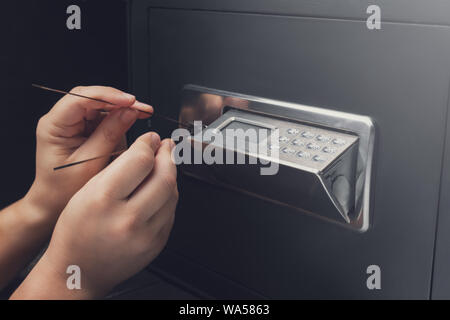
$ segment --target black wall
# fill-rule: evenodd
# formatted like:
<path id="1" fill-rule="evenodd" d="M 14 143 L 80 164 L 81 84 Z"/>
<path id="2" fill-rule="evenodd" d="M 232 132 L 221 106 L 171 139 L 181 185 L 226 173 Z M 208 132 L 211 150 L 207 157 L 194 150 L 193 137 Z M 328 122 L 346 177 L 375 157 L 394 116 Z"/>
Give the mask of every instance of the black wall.
<path id="1" fill-rule="evenodd" d="M 2 1 L 1 11 L 0 79 L 1 107 L 0 124 L 1 152 L 0 163 L 0 209 L 23 196 L 34 179 L 35 129 L 38 119 L 47 112 L 61 96 L 33 88 L 30 83 L 38 83 L 65 90 L 77 85 L 107 85 L 127 90 L 127 57 L 126 2 L 117 0 L 104 0 L 66 1 L 61 0 L 17 1 Z M 80 5 L 82 13 L 82 29 L 71 31 L 66 28 L 66 8 L 72 4 Z"/>

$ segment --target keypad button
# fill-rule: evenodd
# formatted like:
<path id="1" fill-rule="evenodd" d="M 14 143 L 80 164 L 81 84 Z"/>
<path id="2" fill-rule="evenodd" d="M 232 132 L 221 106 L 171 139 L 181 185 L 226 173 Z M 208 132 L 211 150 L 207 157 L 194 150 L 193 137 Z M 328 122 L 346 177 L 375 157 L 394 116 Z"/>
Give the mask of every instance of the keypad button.
<path id="1" fill-rule="evenodd" d="M 316 135 L 315 134 L 309 131 L 303 131 L 301 135 L 305 138 L 312 138 Z"/>
<path id="2" fill-rule="evenodd" d="M 279 141 L 284 143 L 289 141 L 290 139 L 289 138 L 285 136 L 281 136 L 280 138 L 279 136 Z"/>
<path id="3" fill-rule="evenodd" d="M 285 147 L 281 150 L 281 151 L 286 154 L 291 154 L 295 153 L 295 150 L 291 148 Z"/>
<path id="4" fill-rule="evenodd" d="M 320 155 L 315 155 L 313 158 L 314 161 L 319 162 L 323 162 L 327 160 L 327 158 Z"/>
<path id="5" fill-rule="evenodd" d="M 304 142 L 299 139 L 295 139 L 292 141 L 292 145 L 299 146 L 303 146 L 305 145 Z"/>
<path id="6" fill-rule="evenodd" d="M 318 135 L 316 138 L 317 141 L 323 142 L 327 142 L 331 140 L 332 139 L 328 136 L 324 135 Z"/>
<path id="7" fill-rule="evenodd" d="M 333 144 L 338 145 L 343 145 L 347 142 L 343 139 L 339 138 L 335 139 L 332 140 Z"/>
<path id="8" fill-rule="evenodd" d="M 288 134 L 295 135 L 299 133 L 299 130 L 295 128 L 289 128 L 287 131 Z"/>
<path id="9" fill-rule="evenodd" d="M 336 149 L 331 147 L 325 146 L 327 147 L 325 147 L 321 150 L 325 153 L 331 153 L 329 154 L 334 153 L 336 152 Z"/>
<path id="10" fill-rule="evenodd" d="M 321 148 L 320 145 L 319 145 L 315 143 L 308 143 L 307 146 L 308 149 L 315 150 L 319 150 Z"/>
<path id="11" fill-rule="evenodd" d="M 308 158 L 310 157 L 310 153 L 309 153 L 305 151 L 300 151 L 298 152 L 297 153 L 297 157 L 302 158 Z"/>

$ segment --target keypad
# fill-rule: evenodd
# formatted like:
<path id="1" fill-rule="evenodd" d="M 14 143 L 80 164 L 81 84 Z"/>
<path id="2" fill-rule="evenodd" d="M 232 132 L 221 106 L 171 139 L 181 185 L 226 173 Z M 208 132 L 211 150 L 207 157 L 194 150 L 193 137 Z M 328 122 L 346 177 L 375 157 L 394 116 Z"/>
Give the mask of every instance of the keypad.
<path id="1" fill-rule="evenodd" d="M 316 173 L 320 172 L 324 172 L 334 164 L 339 165 L 338 159 L 346 152 L 350 151 L 353 152 L 357 148 L 358 136 L 354 134 L 322 125 L 300 121 L 295 119 L 290 120 L 250 113 L 248 120 L 253 123 L 250 127 L 259 127 L 268 128 L 269 134 L 267 137 L 252 142 L 258 145 L 258 153 L 262 158 L 269 157 L 270 160 L 289 167 Z M 241 111 L 235 110 L 231 110 L 224 114 L 226 121 L 237 121 L 233 117 L 241 116 Z M 226 126 L 225 122 L 213 124 L 209 126 L 220 126 L 223 130 Z M 245 152 L 251 152 L 245 148 Z"/>
<path id="2" fill-rule="evenodd" d="M 313 168 L 322 168 L 339 156 L 350 145 L 355 141 L 356 137 L 343 133 L 335 132 L 328 129 L 312 127 L 300 124 L 296 127 L 290 123 L 288 127 L 280 126 L 279 135 L 279 145 L 276 146 L 280 151 L 279 155 L 285 160 L 299 163 L 305 165 L 309 165 Z M 270 144 L 268 149 L 272 150 L 276 147 Z"/>

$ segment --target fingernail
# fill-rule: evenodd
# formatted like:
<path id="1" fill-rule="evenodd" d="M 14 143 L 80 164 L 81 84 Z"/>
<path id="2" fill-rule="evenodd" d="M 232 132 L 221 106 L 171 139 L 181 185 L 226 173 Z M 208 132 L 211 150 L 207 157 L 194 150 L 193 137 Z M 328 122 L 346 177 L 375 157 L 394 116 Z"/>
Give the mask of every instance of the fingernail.
<path id="1" fill-rule="evenodd" d="M 171 139 L 169 139 L 170 147 L 172 150 L 175 146 L 175 142 Z"/>
<path id="2" fill-rule="evenodd" d="M 128 124 L 136 120 L 137 118 L 137 112 L 134 110 L 130 108 L 125 108 L 127 109 L 122 110 L 120 116 L 121 121 L 125 124 Z"/>
<path id="3" fill-rule="evenodd" d="M 140 106 L 146 108 L 152 108 L 152 106 L 148 104 L 138 101 L 136 101 L 135 104 L 136 106 Z"/>
<path id="4" fill-rule="evenodd" d="M 154 110 L 152 106 L 138 101 L 136 101 L 133 106 L 134 107 L 141 111 L 147 112 L 149 113 L 153 113 Z"/>
<path id="5" fill-rule="evenodd" d="M 152 147 L 154 150 L 158 148 L 160 144 L 160 137 L 157 133 L 153 132 L 151 138 Z"/>
<path id="6" fill-rule="evenodd" d="M 131 94 L 125 93 L 124 92 L 124 97 L 125 95 L 126 99 L 130 100 L 134 100 L 135 98 L 135 96 Z"/>

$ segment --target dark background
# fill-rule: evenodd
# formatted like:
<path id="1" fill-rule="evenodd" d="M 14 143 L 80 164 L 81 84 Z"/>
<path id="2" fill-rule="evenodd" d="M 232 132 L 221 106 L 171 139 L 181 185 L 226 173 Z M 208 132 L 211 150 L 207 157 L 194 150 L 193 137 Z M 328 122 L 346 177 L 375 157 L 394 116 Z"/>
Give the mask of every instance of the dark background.
<path id="1" fill-rule="evenodd" d="M 54 1 L 44 0 L 32 1 L 3 1 L 1 8 L 1 37 L 0 58 L 1 102 L 0 135 L 2 144 L 0 161 L 1 161 L 0 209 L 19 199 L 26 193 L 34 178 L 35 140 L 35 129 L 39 118 L 47 112 L 61 96 L 57 94 L 43 91 L 31 87 L 32 82 L 64 90 L 69 90 L 76 85 L 108 85 L 127 91 L 127 53 L 126 20 L 126 2 L 117 0 Z M 81 30 L 68 30 L 66 26 L 67 15 L 66 10 L 70 4 L 80 5 L 82 22 Z"/>

